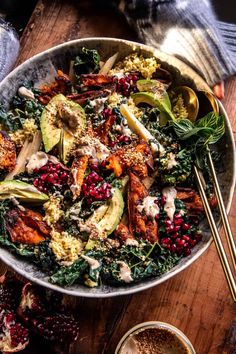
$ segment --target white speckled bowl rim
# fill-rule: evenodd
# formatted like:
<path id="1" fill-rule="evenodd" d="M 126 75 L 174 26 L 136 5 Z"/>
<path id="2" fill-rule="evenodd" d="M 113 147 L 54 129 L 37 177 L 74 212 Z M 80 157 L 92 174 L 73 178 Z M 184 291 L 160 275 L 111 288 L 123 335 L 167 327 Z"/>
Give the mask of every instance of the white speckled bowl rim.
<path id="1" fill-rule="evenodd" d="M 103 60 L 118 51 L 121 58 L 135 50 L 141 52 L 147 56 L 155 55 L 164 68 L 168 68 L 172 73 L 178 85 L 187 84 L 195 88 L 205 90 L 211 90 L 200 76 L 193 70 L 185 64 L 176 58 L 168 55 L 153 48 L 134 42 L 121 39 L 107 38 L 87 38 L 70 41 L 57 46 L 36 55 L 29 59 L 11 72 L 0 84 L 0 102 L 7 104 L 15 93 L 20 84 L 27 80 L 32 79 L 36 84 L 51 80 L 54 72 L 54 66 L 59 69 L 68 66 L 70 59 L 74 58 L 79 49 L 84 46 L 98 49 L 101 54 Z M 212 239 L 206 226 L 204 226 L 204 241 L 197 245 L 190 256 L 185 258 L 171 270 L 161 276 L 130 285 L 120 286 L 107 286 L 103 285 L 97 288 L 90 289 L 85 286 L 77 284 L 65 288 L 52 284 L 48 281 L 48 277 L 35 266 L 29 263 L 22 258 L 17 257 L 6 249 L 0 247 L 0 259 L 11 268 L 27 279 L 40 285 L 69 295 L 93 298 L 103 298 L 130 294 L 145 290 L 154 286 L 158 285 L 176 275 L 189 266 L 195 261 L 207 250 L 211 243 Z M 227 212 L 229 212 L 232 200 L 235 182 L 235 153 L 234 140 L 228 116 L 220 102 L 221 113 L 225 115 L 226 121 L 226 132 L 225 136 L 219 145 L 227 159 L 222 158 L 222 169 L 227 171 L 227 173 L 218 173 L 219 179 Z M 52 71 L 48 77 L 47 73 L 48 71 Z"/>

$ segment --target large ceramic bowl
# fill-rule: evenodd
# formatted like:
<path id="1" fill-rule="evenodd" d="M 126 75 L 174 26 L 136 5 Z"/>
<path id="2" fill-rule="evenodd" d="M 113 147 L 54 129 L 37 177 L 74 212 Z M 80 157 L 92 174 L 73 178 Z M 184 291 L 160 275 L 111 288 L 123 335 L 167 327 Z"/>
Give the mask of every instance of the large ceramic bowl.
<path id="1" fill-rule="evenodd" d="M 118 39 L 102 38 L 90 38 L 71 41 L 55 47 L 35 56 L 19 66 L 2 81 L 0 85 L 0 102 L 7 104 L 16 92 L 19 86 L 26 80 L 32 80 L 36 85 L 47 82 L 52 81 L 56 68 L 67 70 L 71 59 L 75 57 L 79 49 L 84 46 L 97 49 L 101 55 L 102 59 L 106 59 L 116 52 L 119 52 L 120 59 L 134 51 L 138 51 L 142 53 L 146 56 L 155 56 L 164 68 L 168 68 L 172 73 L 176 84 L 187 85 L 196 89 L 211 90 L 199 75 L 182 62 L 177 59 L 152 48 L 136 43 Z M 0 259 L 17 272 L 26 278 L 45 287 L 60 291 L 67 294 L 95 298 L 116 296 L 134 293 L 157 285 L 171 278 L 190 265 L 204 253 L 211 243 L 211 236 L 207 229 L 206 223 L 202 226 L 204 234 L 204 240 L 195 247 L 191 255 L 185 258 L 169 272 L 164 274 L 160 277 L 143 281 L 137 284 L 117 287 L 107 286 L 92 289 L 76 284 L 70 287 L 63 288 L 49 283 L 46 276 L 33 265 L 22 259 L 18 258 L 5 249 L 0 249 Z M 231 204 L 235 178 L 235 157 L 233 137 L 228 117 L 222 105 L 220 105 L 221 111 L 225 116 L 226 122 L 226 132 L 218 147 L 224 157 L 218 175 L 222 191 L 225 204 L 228 212 Z"/>

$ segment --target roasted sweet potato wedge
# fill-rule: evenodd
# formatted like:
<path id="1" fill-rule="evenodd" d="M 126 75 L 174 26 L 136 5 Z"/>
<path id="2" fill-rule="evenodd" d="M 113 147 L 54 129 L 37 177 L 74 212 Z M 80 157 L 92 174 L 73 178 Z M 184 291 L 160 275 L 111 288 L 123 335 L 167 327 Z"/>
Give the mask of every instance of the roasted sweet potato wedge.
<path id="1" fill-rule="evenodd" d="M 185 203 L 187 209 L 192 215 L 197 214 L 204 212 L 204 209 L 202 201 L 199 195 L 194 189 L 188 188 L 177 188 L 177 198 L 181 200 Z M 217 200 L 215 196 L 211 195 L 208 199 L 208 201 L 211 207 L 214 208 L 217 206 Z"/>
<path id="2" fill-rule="evenodd" d="M 130 172 L 130 184 L 128 194 L 128 202 L 129 224 L 129 228 L 134 236 L 140 237 L 149 241 L 153 243 L 158 241 L 158 228 L 156 220 L 151 220 L 146 216 L 141 214 L 138 209 L 138 205 L 140 205 L 144 198 L 148 196 L 148 192 L 147 190 L 139 178 L 134 174 Z"/>
<path id="3" fill-rule="evenodd" d="M 128 227 L 122 223 L 120 223 L 117 228 L 115 232 L 115 234 L 122 242 L 126 242 L 129 239 L 134 239 L 134 237 L 132 233 L 130 232 Z"/>
<path id="4" fill-rule="evenodd" d="M 103 144 L 108 145 L 109 141 L 108 135 L 114 123 L 115 123 L 116 117 L 115 115 L 110 115 L 105 121 L 96 131 L 96 132 L 100 139 Z"/>
<path id="5" fill-rule="evenodd" d="M 37 244 L 45 240 L 45 236 L 49 236 L 50 229 L 43 220 L 42 215 L 29 209 L 21 210 L 18 208 L 10 210 L 7 214 L 6 226 L 12 242 L 27 244 Z"/>
<path id="6" fill-rule="evenodd" d="M 112 84 L 107 85 L 106 87 L 100 90 L 90 90 L 82 93 L 67 95 L 67 98 L 72 100 L 78 103 L 82 106 L 85 106 L 88 100 L 92 100 L 98 98 L 105 97 L 109 95 L 113 92 L 115 91 L 115 84 L 112 83 Z"/>
<path id="7" fill-rule="evenodd" d="M 153 158 L 149 147 L 146 142 L 141 142 L 134 146 L 127 146 L 123 148 L 119 149 L 113 154 L 108 157 L 107 160 L 108 163 L 106 169 L 112 169 L 116 176 L 118 177 L 125 173 L 129 171 L 135 172 L 142 179 L 148 176 L 148 166 L 153 166 Z"/>
<path id="8" fill-rule="evenodd" d="M 87 168 L 88 164 L 89 157 L 87 156 L 82 156 L 82 157 L 74 159 L 71 170 L 70 183 L 70 188 L 72 192 L 73 196 L 74 199 L 78 198 L 80 194 L 81 190 L 81 187 L 85 176 L 85 172 Z"/>
<path id="9" fill-rule="evenodd" d="M 16 165 L 16 149 L 15 145 L 11 140 L 7 133 L 3 131 L 0 131 L 0 170 L 3 170 L 7 172 L 13 171 Z"/>
<path id="10" fill-rule="evenodd" d="M 59 93 L 66 94 L 70 89 L 71 85 L 71 81 L 68 75 L 67 75 L 60 70 L 58 70 L 57 73 L 57 77 L 55 78 L 55 82 L 54 82 L 49 85 L 45 85 L 40 88 L 41 92 L 41 93 L 38 98 L 39 100 L 43 105 L 47 105 L 48 103 L 51 99 L 53 97 Z"/>
<path id="11" fill-rule="evenodd" d="M 114 80 L 112 76 L 97 74 L 82 74 L 80 77 L 80 81 L 82 86 L 97 88 L 101 88 L 109 84 L 113 83 L 113 79 Z"/>
<path id="12" fill-rule="evenodd" d="M 48 226 L 43 220 L 42 215 L 39 213 L 29 209 L 25 209 L 24 211 L 20 211 L 20 213 L 19 214 L 23 221 L 26 225 L 32 228 L 34 228 L 46 236 L 49 236 L 50 232 L 50 228 Z"/>

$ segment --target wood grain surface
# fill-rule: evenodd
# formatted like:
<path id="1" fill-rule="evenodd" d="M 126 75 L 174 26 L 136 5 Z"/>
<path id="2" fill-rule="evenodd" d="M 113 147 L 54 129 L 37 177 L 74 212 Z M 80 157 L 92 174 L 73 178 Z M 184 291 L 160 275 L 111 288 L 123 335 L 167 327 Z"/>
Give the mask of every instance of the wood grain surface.
<path id="1" fill-rule="evenodd" d="M 163 284 L 151 289 L 133 295 L 101 300 L 66 297 L 66 301 L 73 308 L 81 323 L 79 340 L 63 354 L 99 354 L 103 353 L 112 354 L 119 340 L 128 329 L 141 322 L 153 320 L 164 321 L 176 326 L 186 334 L 193 344 L 198 354 L 236 354 L 236 308 L 231 299 L 213 243 L 206 253 L 191 266 L 180 274 Z M 33 55 L 55 45 L 71 39 L 98 36 L 118 37 L 129 39 L 135 39 L 135 35 L 122 18 L 111 10 L 105 7 L 98 1 L 87 0 L 74 1 L 52 0 L 40 0 L 21 38 L 21 51 L 18 64 L 24 61 Z M 226 96 L 224 102 L 232 123 L 234 135 L 236 139 L 236 78 L 232 78 L 226 84 Z M 230 217 L 233 233 L 236 234 L 236 197 L 234 197 Z M 29 353 L 34 354 L 33 350 Z"/>

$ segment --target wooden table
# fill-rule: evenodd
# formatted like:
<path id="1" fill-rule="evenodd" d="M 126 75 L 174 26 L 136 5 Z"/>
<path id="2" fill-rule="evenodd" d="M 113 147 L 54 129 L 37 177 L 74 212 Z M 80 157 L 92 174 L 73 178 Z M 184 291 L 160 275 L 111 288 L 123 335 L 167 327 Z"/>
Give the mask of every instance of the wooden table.
<path id="1" fill-rule="evenodd" d="M 180 274 L 161 285 L 149 290 L 132 295 L 102 300 L 97 300 L 81 298 L 67 298 L 67 300 L 75 310 L 79 317 L 81 323 L 80 336 L 76 344 L 71 347 L 68 353 L 73 354 L 90 354 L 113 353 L 118 342 L 122 335 L 133 326 L 144 321 L 156 320 L 168 322 L 176 326 L 186 334 L 194 345 L 198 354 L 236 354 L 236 308 L 231 299 L 215 248 L 213 243 L 208 251 L 197 261 L 191 266 Z M 18 60 L 18 64 L 35 54 L 55 45 L 71 39 L 98 36 L 119 37 L 129 39 L 135 39 L 135 35 L 120 16 L 101 6 L 99 1 L 86 0 L 74 1 L 52 0 L 39 0 L 30 20 L 21 38 L 21 52 Z M 226 95 L 224 103 L 231 119 L 235 138 L 236 130 L 236 96 L 234 92 L 236 88 L 236 78 L 232 78 L 226 84 Z M 236 234 L 236 196 L 234 198 L 230 214 L 230 219 L 234 234 Z"/>

